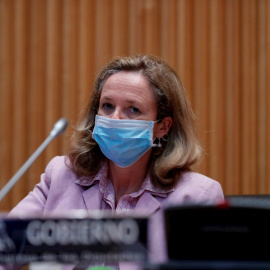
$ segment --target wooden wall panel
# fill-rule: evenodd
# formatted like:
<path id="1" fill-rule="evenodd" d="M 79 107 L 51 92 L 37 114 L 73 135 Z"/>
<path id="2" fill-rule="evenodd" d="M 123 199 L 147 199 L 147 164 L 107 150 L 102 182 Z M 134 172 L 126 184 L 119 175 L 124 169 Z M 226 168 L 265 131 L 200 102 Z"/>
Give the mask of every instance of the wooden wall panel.
<path id="1" fill-rule="evenodd" d="M 209 43 L 210 35 L 210 10 L 207 1 L 201 1 L 198 5 L 194 5 L 194 33 L 193 35 L 196 42 L 192 41 L 194 44 L 194 49 L 192 53 L 194 54 L 194 71 L 190 75 L 194 85 L 192 86 L 193 90 L 193 97 L 191 101 L 196 112 L 198 124 L 198 129 L 204 131 L 199 134 L 202 145 L 207 152 L 210 146 L 209 133 L 210 132 L 209 101 L 210 96 L 209 93 L 210 82 L 209 77 L 209 67 L 210 51 L 208 47 Z M 200 170 L 204 172 L 209 172 L 209 163 L 205 158 L 200 165 Z M 192 76 L 193 73 L 196 74 L 196 78 Z"/>
<path id="2" fill-rule="evenodd" d="M 260 152 L 260 157 L 263 157 L 260 161 L 263 159 L 264 165 L 264 171 L 263 175 L 264 177 L 262 180 L 264 184 L 264 185 L 260 191 L 260 192 L 264 192 L 264 190 L 267 190 L 267 192 L 270 192 L 270 172 L 269 168 L 270 160 L 270 139 L 269 141 L 270 135 L 270 105 L 269 107 L 270 93 L 269 89 L 270 81 L 270 53 L 269 49 L 270 45 L 270 21 L 269 19 L 263 22 L 265 26 L 265 31 L 261 34 L 266 36 L 265 43 L 266 48 L 265 53 L 264 64 L 265 62 L 265 71 L 264 69 L 265 77 L 265 82 L 264 80 L 265 88 L 265 95 L 266 97 L 264 101 L 266 110 L 265 111 L 264 117 L 262 121 L 263 128 L 263 132 L 265 135 L 262 145 L 264 146 L 264 150 L 261 154 Z M 265 14 L 270 14 L 270 5 L 269 1 L 264 1 L 265 7 Z M 262 173 L 260 173 L 260 176 L 262 176 Z"/>
<path id="3" fill-rule="evenodd" d="M 229 181 L 224 182 L 224 187 L 229 194 L 233 193 L 237 194 L 240 193 L 240 168 L 241 164 L 240 153 L 241 153 L 240 146 L 240 122 L 241 124 L 240 109 L 241 99 L 239 91 L 240 87 L 240 80 L 241 76 L 240 65 L 241 61 L 240 56 L 241 47 L 240 38 L 241 26 L 239 22 L 241 6 L 240 5 L 240 1 L 226 1 L 226 9 L 225 17 L 226 23 L 225 38 L 226 42 L 225 59 L 225 83 L 224 87 L 225 95 L 225 103 L 226 116 L 224 124 L 226 125 L 225 133 L 226 143 L 224 161 L 226 169 L 224 178 L 229 179 L 234 179 Z"/>
<path id="4" fill-rule="evenodd" d="M 209 130 L 210 128 L 209 137 L 209 155 L 211 156 L 209 168 L 209 172 L 214 179 L 222 179 L 225 172 L 224 159 L 225 149 L 225 145 L 224 143 L 225 139 L 224 135 L 226 126 L 224 125 L 225 121 L 225 91 L 220 90 L 218 89 L 223 89 L 225 81 L 224 79 L 225 71 L 225 64 L 224 66 L 225 58 L 225 21 L 224 14 L 225 6 L 225 1 L 211 1 L 209 18 L 210 20 L 209 27 L 210 25 L 209 50 L 209 66 L 210 78 L 208 92 L 209 90 Z"/>
<path id="5" fill-rule="evenodd" d="M 12 56 L 11 52 L 14 41 L 12 40 L 13 36 L 6 38 L 2 38 L 8 36 L 12 33 L 13 25 L 13 14 L 12 9 L 8 7 L 6 3 L 1 3 L 0 10 L 0 20 L 1 34 L 0 43 L 1 55 L 0 62 L 1 66 L 0 73 L 0 110 L 1 114 L 0 129 L 0 149 L 1 153 L 0 160 L 1 188 L 13 172 L 12 169 L 12 135 L 10 126 L 11 124 L 11 116 L 13 112 L 11 108 L 13 93 L 11 89 L 12 85 L 12 79 L 11 81 L 12 73 L 11 71 L 13 66 Z M 6 209 L 10 206 L 8 205 L 7 200 L 3 201 L 2 209 Z"/>
<path id="6" fill-rule="evenodd" d="M 67 133 L 53 141 L 1 203 L 0 210 L 9 210 L 30 191 L 37 182 L 47 163 L 53 156 L 66 154 L 72 130 L 81 111 L 88 102 L 94 79 L 101 67 L 114 56 L 146 53 L 161 56 L 177 71 L 183 82 L 197 118 L 198 134 L 205 149 L 206 156 L 198 168 L 198 171 L 218 180 L 222 184 L 225 194 L 261 194 L 270 193 L 270 91 L 270 2 L 265 0 L 62 0 L 0 0 L 0 189 L 4 185 L 43 141 L 48 135 L 54 123 L 62 116 L 67 117 L 70 123 Z"/>
<path id="7" fill-rule="evenodd" d="M 248 5 L 241 5 L 242 16 L 241 21 L 242 26 L 241 37 L 241 42 L 246 41 L 244 45 L 242 42 L 241 59 L 242 57 L 241 68 L 242 76 L 241 84 L 242 88 L 241 95 L 241 115 L 242 119 L 241 142 L 242 149 L 241 158 L 241 167 L 242 175 L 245 180 L 243 187 L 244 192 L 250 192 L 251 189 L 256 189 L 255 181 L 257 181 L 256 172 L 256 143 L 257 139 L 256 134 L 257 129 L 256 114 L 256 92 L 254 91 L 256 88 L 256 78 L 257 58 L 255 57 L 256 53 L 256 44 L 255 40 L 256 34 L 256 17 L 254 1 L 248 1 Z M 250 36 L 254 36 L 253 40 Z"/>

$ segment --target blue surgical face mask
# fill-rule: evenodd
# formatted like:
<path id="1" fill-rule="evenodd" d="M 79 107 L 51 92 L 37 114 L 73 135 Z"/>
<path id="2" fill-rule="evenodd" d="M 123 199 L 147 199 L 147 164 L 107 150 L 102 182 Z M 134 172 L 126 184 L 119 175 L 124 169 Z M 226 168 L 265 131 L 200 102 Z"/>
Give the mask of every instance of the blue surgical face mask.
<path id="1" fill-rule="evenodd" d="M 95 120 L 95 125 L 92 136 L 98 144 L 102 152 L 106 157 L 114 162 L 117 166 L 122 167 L 128 167 L 134 163 L 148 151 L 151 147 L 156 146 L 153 142 L 153 133 L 154 121 L 135 120 L 123 119 L 120 120 L 107 118 L 102 116 L 96 115 Z"/>

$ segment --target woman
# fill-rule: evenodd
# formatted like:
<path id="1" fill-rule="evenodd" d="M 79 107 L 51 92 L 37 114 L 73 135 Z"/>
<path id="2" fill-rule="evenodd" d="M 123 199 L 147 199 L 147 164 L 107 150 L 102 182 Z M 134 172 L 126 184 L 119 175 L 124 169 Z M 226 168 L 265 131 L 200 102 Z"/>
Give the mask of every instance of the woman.
<path id="1" fill-rule="evenodd" d="M 81 209 L 94 210 L 99 209 L 113 211 L 117 213 L 143 213 L 152 216 L 150 235 L 150 250 L 155 258 L 166 259 L 166 251 L 163 231 L 161 223 L 163 207 L 172 204 L 197 203 L 203 204 L 210 203 L 217 203 L 223 199 L 223 193 L 219 183 L 205 176 L 192 172 L 192 166 L 200 159 L 202 150 L 196 138 L 193 122 L 194 117 L 183 87 L 174 70 L 163 61 L 156 57 L 145 55 L 133 57 L 115 58 L 103 68 L 97 78 L 87 110 L 74 133 L 72 146 L 68 157 L 56 157 L 48 165 L 45 172 L 41 177 L 41 181 L 28 196 L 13 209 L 10 215 L 21 216 L 32 214 L 44 215 L 72 209 Z"/>

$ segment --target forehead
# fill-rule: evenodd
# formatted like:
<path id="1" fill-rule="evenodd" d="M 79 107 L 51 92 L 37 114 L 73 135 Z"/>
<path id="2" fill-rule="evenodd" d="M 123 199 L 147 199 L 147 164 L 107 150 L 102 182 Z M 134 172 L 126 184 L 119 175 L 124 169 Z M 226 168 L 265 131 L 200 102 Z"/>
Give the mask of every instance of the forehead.
<path id="1" fill-rule="evenodd" d="M 102 96 L 107 95 L 120 94 L 124 96 L 126 95 L 133 96 L 140 96 L 148 100 L 154 101 L 154 94 L 152 89 L 151 88 L 150 84 L 145 76 L 138 72 L 130 72 L 122 71 L 114 74 L 109 77 L 105 82 L 102 88 L 101 95 Z"/>

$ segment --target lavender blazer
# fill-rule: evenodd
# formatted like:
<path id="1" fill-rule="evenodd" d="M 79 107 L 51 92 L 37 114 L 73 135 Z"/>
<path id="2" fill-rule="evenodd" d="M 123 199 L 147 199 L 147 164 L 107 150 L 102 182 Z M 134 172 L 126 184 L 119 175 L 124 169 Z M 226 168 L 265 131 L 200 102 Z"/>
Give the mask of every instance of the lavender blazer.
<path id="1" fill-rule="evenodd" d="M 56 157 L 51 160 L 46 168 L 45 173 L 41 175 L 41 180 L 29 194 L 10 212 L 9 216 L 24 217 L 35 215 L 43 216 L 60 213 L 74 209 L 81 209 L 89 211 L 100 209 L 102 197 L 97 184 L 89 188 L 82 187 L 74 182 L 79 178 L 65 163 L 65 156 L 60 157 Z M 178 204 L 188 204 L 192 203 L 199 204 L 216 204 L 223 201 L 224 198 L 221 186 L 218 182 L 200 174 L 192 172 L 183 172 L 180 177 L 179 181 L 173 192 L 170 193 L 165 196 L 153 196 L 150 192 L 145 191 L 140 198 L 134 210 L 134 214 L 141 214 L 151 216 L 149 224 L 149 240 L 150 260 L 158 261 L 162 261 L 166 260 L 166 243 L 164 235 L 162 209 L 167 206 Z"/>

